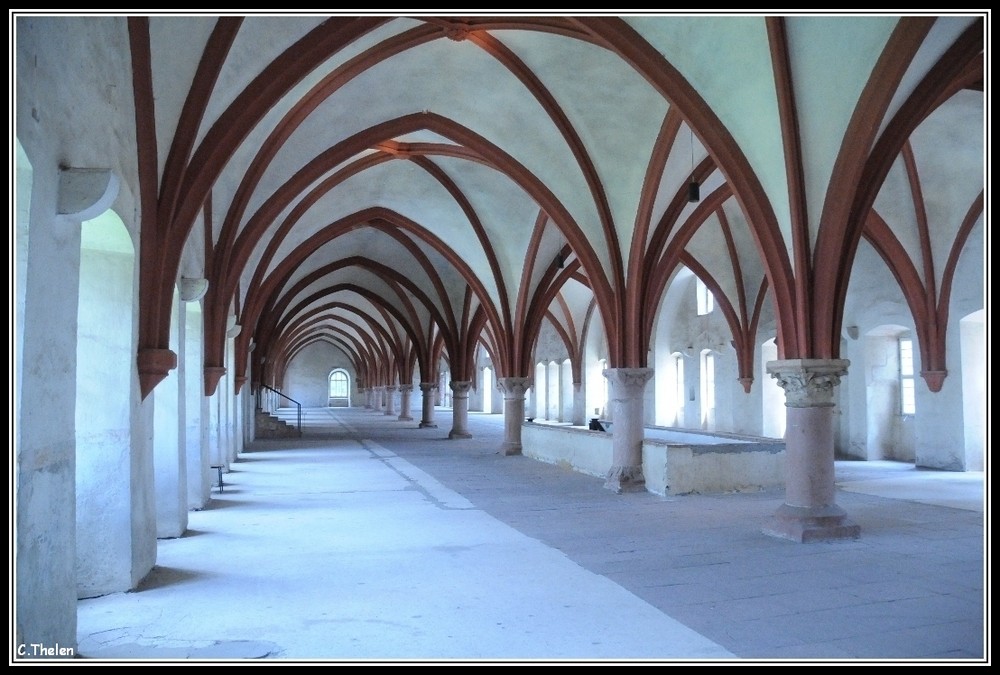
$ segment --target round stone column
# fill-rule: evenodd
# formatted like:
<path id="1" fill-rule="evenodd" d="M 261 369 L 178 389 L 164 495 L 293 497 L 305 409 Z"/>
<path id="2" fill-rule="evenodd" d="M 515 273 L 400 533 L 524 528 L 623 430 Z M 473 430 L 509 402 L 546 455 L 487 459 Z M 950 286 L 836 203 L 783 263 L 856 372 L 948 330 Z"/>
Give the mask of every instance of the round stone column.
<path id="1" fill-rule="evenodd" d="M 525 418 L 525 395 L 532 383 L 532 379 L 523 377 L 498 378 L 497 383 L 504 395 L 504 441 L 499 452 L 505 456 L 522 454 L 521 431 L 523 422 Z"/>
<path id="2" fill-rule="evenodd" d="M 396 390 L 396 386 L 387 386 L 385 389 L 385 399 L 386 403 L 384 413 L 386 415 L 395 415 L 395 400 L 394 395 Z"/>
<path id="3" fill-rule="evenodd" d="M 453 427 L 449 435 L 449 439 L 463 439 L 472 437 L 468 430 L 468 398 L 472 383 L 471 381 L 450 381 L 450 387 L 453 393 L 452 397 L 453 419 Z"/>
<path id="4" fill-rule="evenodd" d="M 385 390 L 385 386 L 376 386 L 374 389 L 374 404 L 373 408 L 376 412 L 380 412 L 384 411 Z"/>
<path id="5" fill-rule="evenodd" d="M 603 371 L 612 387 L 609 396 L 613 415 L 612 435 L 613 451 L 612 466 L 608 474 L 605 487 L 619 493 L 645 491 L 645 483 L 642 467 L 642 444 L 644 436 L 643 417 L 643 402 L 645 386 L 654 373 L 652 368 L 611 368 Z"/>
<path id="6" fill-rule="evenodd" d="M 399 390 L 401 394 L 399 421 L 410 421 L 413 419 L 410 412 L 411 408 L 411 394 L 413 390 L 412 384 L 407 384 L 403 385 L 399 385 Z"/>
<path id="7" fill-rule="evenodd" d="M 434 421 L 434 409 L 437 385 L 433 382 L 421 382 L 419 385 L 422 395 L 422 419 L 417 428 L 436 428 L 437 424 Z"/>
<path id="8" fill-rule="evenodd" d="M 785 391 L 786 401 L 785 467 L 786 479 L 786 500 L 763 531 L 767 534 L 799 542 L 823 540 L 858 538 L 860 527 L 848 520 L 846 512 L 836 504 L 833 419 L 834 395 L 841 377 L 847 373 L 849 361 L 828 359 L 793 359 L 767 362 L 767 371 Z"/>

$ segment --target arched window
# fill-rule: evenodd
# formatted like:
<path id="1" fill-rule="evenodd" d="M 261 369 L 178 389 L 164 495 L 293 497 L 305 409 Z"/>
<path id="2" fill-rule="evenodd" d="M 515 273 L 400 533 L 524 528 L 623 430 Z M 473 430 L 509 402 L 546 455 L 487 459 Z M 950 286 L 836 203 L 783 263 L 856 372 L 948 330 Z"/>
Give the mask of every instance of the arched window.
<path id="1" fill-rule="evenodd" d="M 336 369 L 330 372 L 328 383 L 328 407 L 350 407 L 350 377 L 346 370 L 342 369 Z"/>
<path id="2" fill-rule="evenodd" d="M 686 398 L 687 400 L 685 381 L 684 356 L 679 352 L 672 353 L 672 359 L 674 379 L 672 411 L 674 425 L 679 427 L 684 425 L 684 413 Z"/>
<path id="3" fill-rule="evenodd" d="M 700 278 L 696 280 L 697 298 L 697 315 L 705 315 L 711 313 L 714 309 L 714 296 L 702 280 Z"/>
<path id="4" fill-rule="evenodd" d="M 913 347 L 912 339 L 908 337 L 901 337 L 898 339 L 899 361 L 900 396 L 900 412 L 904 415 L 915 415 L 915 389 Z"/>
<path id="5" fill-rule="evenodd" d="M 703 350 L 701 356 L 701 420 L 703 429 L 714 430 L 715 386 L 715 363 L 714 354 L 709 350 Z"/>

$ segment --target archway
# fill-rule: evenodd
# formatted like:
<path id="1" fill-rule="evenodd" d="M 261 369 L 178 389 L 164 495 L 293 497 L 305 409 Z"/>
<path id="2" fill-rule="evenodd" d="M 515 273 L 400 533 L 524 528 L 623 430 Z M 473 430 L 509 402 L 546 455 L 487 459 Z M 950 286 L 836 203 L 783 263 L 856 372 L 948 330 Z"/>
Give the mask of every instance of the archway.
<path id="1" fill-rule="evenodd" d="M 864 344 L 866 400 L 866 458 L 870 460 L 889 460 L 915 462 L 914 418 L 917 412 L 913 400 L 915 377 L 913 356 L 915 349 L 909 330 L 902 325 L 886 324 L 867 331 Z"/>
<path id="2" fill-rule="evenodd" d="M 482 372 L 482 411 L 485 413 L 492 413 L 493 402 L 492 395 L 494 384 L 493 371 L 489 366 L 485 366 Z"/>
<path id="3" fill-rule="evenodd" d="M 986 357 L 985 322 L 985 310 L 979 310 L 960 319 L 961 370 L 962 376 L 963 417 L 965 433 L 965 470 L 970 471 L 984 471 L 986 446 L 987 392 L 986 374 L 988 370 Z"/>
<path id="4" fill-rule="evenodd" d="M 152 458 L 141 438 L 133 438 L 132 399 L 134 348 L 133 339 L 135 250 L 127 229 L 115 212 L 109 211 L 82 224 L 77 334 L 76 412 L 76 548 L 78 596 L 87 597 L 131 589 L 154 563 L 156 553 Z"/>
<path id="5" fill-rule="evenodd" d="M 783 438 L 785 434 L 786 423 L 785 398 L 783 391 L 774 377 L 766 376 L 761 379 L 762 411 L 762 436 L 777 438 Z M 778 351 L 775 338 L 771 338 L 760 345 L 761 363 L 761 373 L 767 373 L 767 362 L 778 360 Z"/>

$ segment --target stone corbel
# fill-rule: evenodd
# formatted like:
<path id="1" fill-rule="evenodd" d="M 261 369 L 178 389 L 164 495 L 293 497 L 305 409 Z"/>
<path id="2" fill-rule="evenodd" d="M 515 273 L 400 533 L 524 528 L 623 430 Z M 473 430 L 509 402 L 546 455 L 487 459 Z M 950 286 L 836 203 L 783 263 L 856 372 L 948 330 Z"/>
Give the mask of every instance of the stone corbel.
<path id="1" fill-rule="evenodd" d="M 137 367 L 139 376 L 141 399 L 144 400 L 157 384 L 166 378 L 171 370 L 177 367 L 177 355 L 169 349 L 140 349 L 137 354 Z"/>

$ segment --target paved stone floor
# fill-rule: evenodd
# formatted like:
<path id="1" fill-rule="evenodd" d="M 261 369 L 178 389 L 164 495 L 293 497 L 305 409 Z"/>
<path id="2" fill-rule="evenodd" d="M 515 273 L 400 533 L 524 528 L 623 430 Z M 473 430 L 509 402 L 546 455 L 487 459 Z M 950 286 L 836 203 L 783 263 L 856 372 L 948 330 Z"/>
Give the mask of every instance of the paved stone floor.
<path id="1" fill-rule="evenodd" d="M 975 664 L 989 663 L 984 476 L 920 470 L 892 462 L 837 462 L 838 502 L 862 528 L 858 540 L 800 544 L 765 536 L 760 528 L 782 502 L 782 491 L 673 497 L 612 493 L 597 479 L 530 459 L 498 455 L 503 432 L 502 415 L 470 414 L 471 440 L 447 440 L 451 412 L 437 409 L 438 428 L 423 429 L 370 410 L 306 410 L 303 440 L 257 441 L 243 452 L 206 509 L 191 513 L 188 534 L 159 542 L 157 565 L 137 591 L 80 601 L 78 615 L 79 656 L 98 662 L 160 662 L 363 663 L 786 663 L 811 662 Z"/>

